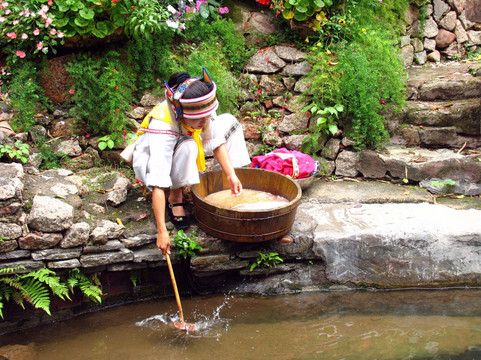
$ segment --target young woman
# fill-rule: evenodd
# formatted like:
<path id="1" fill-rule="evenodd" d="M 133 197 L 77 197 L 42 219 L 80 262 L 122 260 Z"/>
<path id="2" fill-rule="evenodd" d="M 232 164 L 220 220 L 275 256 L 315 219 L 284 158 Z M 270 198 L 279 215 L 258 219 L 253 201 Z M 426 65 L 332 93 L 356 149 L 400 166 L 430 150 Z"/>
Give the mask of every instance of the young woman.
<path id="1" fill-rule="evenodd" d="M 205 155 L 214 155 L 214 169 L 222 169 L 225 174 L 233 196 L 239 195 L 242 191 L 242 185 L 235 173 L 234 167 L 241 167 L 250 163 L 242 128 L 236 118 L 230 114 L 215 115 L 218 104 L 216 97 L 216 86 L 204 68 L 203 76 L 194 78 L 185 72 L 173 74 L 166 84 L 166 100 L 156 106 L 145 118 L 138 132 L 139 138 L 133 156 L 133 167 L 137 178 L 152 191 L 152 201 L 157 227 L 157 246 L 161 249 L 163 254 L 170 253 L 170 239 L 165 222 L 165 211 L 167 211 L 171 222 L 178 228 L 188 227 L 191 220 L 184 207 L 183 198 L 183 187 L 199 183 L 199 172 L 205 171 Z M 166 198 L 166 189 L 170 189 Z"/>

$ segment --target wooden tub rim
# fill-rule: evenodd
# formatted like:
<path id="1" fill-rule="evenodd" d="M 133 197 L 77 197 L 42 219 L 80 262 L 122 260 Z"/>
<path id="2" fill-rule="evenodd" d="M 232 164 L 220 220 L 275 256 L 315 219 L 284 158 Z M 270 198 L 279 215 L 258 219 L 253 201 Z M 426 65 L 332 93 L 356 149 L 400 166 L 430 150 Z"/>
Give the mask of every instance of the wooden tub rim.
<path id="1" fill-rule="evenodd" d="M 293 185 L 297 188 L 297 193 L 294 199 L 289 201 L 282 206 L 272 209 L 258 210 L 254 210 L 234 209 L 215 204 L 209 201 L 204 197 L 200 195 L 197 189 L 200 185 L 200 182 L 192 186 L 192 192 L 195 198 L 201 200 L 211 206 L 216 207 L 228 212 L 235 213 L 257 213 L 262 214 L 262 213 L 282 211 L 289 209 L 289 210 L 293 207 L 297 207 L 300 200 L 302 196 L 302 190 L 299 184 L 289 177 L 285 175 L 276 172 L 263 169 L 255 168 L 235 168 L 235 170 L 242 169 L 246 169 L 250 170 L 263 172 L 267 172 L 275 174 L 274 176 L 281 176 L 286 178 L 290 180 Z M 207 176 L 211 173 L 216 172 L 222 172 L 222 170 L 214 170 L 201 174 L 200 178 Z M 218 190 L 218 191 L 227 190 L 227 189 Z M 207 194 L 209 195 L 213 193 Z"/>

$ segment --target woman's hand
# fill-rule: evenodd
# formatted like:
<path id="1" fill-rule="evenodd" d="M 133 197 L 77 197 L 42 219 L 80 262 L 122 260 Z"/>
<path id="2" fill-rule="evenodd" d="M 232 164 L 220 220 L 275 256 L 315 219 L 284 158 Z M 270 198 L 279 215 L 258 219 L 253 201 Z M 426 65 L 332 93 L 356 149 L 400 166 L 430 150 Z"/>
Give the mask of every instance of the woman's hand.
<path id="1" fill-rule="evenodd" d="M 171 242 L 170 240 L 169 233 L 158 232 L 160 233 L 157 234 L 157 239 L 156 244 L 159 249 L 161 249 L 162 253 L 162 254 L 167 255 L 165 254 L 170 254 L 170 246 Z"/>
<path id="2" fill-rule="evenodd" d="M 214 150 L 214 155 L 226 176 L 228 182 L 231 189 L 232 196 L 239 196 L 242 192 L 242 185 L 240 181 L 237 177 L 234 170 L 224 143 Z"/>
<path id="3" fill-rule="evenodd" d="M 232 196 L 239 196 L 242 192 L 242 185 L 240 181 L 234 173 L 233 175 L 229 176 L 227 176 L 227 180 L 231 189 L 231 192 Z"/>

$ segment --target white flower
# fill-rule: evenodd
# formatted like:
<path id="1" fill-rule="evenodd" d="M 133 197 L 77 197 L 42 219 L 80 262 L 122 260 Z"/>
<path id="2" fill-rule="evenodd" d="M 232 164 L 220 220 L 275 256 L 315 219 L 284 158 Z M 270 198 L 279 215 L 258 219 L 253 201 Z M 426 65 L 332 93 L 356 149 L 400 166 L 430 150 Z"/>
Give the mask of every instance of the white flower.
<path id="1" fill-rule="evenodd" d="M 168 5 L 167 9 L 173 14 L 177 13 L 177 11 L 172 5 Z"/>
<path id="2" fill-rule="evenodd" d="M 166 22 L 168 26 L 169 27 L 177 29 L 179 26 L 179 25 L 178 21 L 170 20 L 166 20 Z"/>

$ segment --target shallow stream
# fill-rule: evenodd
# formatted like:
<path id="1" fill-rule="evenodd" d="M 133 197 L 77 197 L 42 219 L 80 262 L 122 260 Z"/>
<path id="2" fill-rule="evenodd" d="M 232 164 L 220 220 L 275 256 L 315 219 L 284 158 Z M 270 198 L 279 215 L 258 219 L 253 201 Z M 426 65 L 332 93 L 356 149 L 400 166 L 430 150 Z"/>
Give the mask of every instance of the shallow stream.
<path id="1" fill-rule="evenodd" d="M 71 320 L 2 336 L 0 345 L 15 344 L 31 344 L 32 359 L 44 360 L 109 359 L 121 360 L 140 359 L 210 359 L 260 359 L 264 360 L 301 359 L 387 359 L 391 360 L 404 359 L 481 359 L 481 289 L 454 289 L 450 290 L 435 290 L 320 292 L 270 297 L 221 295 L 204 297 L 182 298 L 185 320 L 198 328 L 193 334 L 173 329 L 170 319 L 176 319 L 177 309 L 174 298 L 131 304 L 79 316 Z"/>

